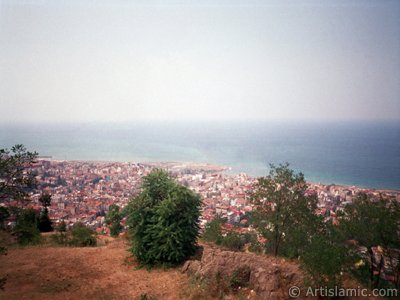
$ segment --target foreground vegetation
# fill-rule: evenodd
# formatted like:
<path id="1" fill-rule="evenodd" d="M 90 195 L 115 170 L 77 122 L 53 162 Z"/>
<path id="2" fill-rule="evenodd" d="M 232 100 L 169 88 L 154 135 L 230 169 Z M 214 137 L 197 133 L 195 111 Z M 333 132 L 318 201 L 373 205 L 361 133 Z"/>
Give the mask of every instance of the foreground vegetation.
<path id="1" fill-rule="evenodd" d="M 233 232 L 223 233 L 221 229 L 225 220 L 217 218 L 208 224 L 202 237 L 206 241 L 210 241 L 234 251 L 243 251 L 245 248 L 255 253 L 266 253 L 299 261 L 306 275 L 308 285 L 317 287 L 324 286 L 330 287 L 343 285 L 343 277 L 352 276 L 371 289 L 380 288 L 394 288 L 399 290 L 400 278 L 400 266 L 398 262 L 400 254 L 400 204 L 396 201 L 374 199 L 364 194 L 359 194 L 354 201 L 346 206 L 343 211 L 337 211 L 337 223 L 334 224 L 329 220 L 315 214 L 317 202 L 315 195 L 307 194 L 307 185 L 301 172 L 297 174 L 286 165 L 272 166 L 268 176 L 260 178 L 251 196 L 255 210 L 251 216 L 250 223 L 256 230 L 257 234 L 240 234 Z M 385 280 L 381 275 L 386 265 L 385 273 L 391 277 L 391 281 Z"/>
<path id="2" fill-rule="evenodd" d="M 164 170 L 155 170 L 143 178 L 143 191 L 131 201 L 128 207 L 128 222 L 127 222 L 132 240 L 132 251 L 136 258 L 143 264 L 149 266 L 157 264 L 176 264 L 182 262 L 196 252 L 196 241 L 198 236 L 199 228 L 198 224 L 200 215 L 200 197 L 187 188 L 177 184 Z"/>

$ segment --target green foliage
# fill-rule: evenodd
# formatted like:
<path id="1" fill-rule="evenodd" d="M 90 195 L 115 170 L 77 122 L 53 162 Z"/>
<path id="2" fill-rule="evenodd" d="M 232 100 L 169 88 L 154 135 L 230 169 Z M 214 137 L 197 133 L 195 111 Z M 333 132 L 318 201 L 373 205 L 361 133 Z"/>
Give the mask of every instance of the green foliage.
<path id="1" fill-rule="evenodd" d="M 58 232 L 60 233 L 56 233 L 50 236 L 51 241 L 52 241 L 57 245 L 67 246 L 71 245 L 69 237 L 66 233 L 62 232 Z"/>
<path id="2" fill-rule="evenodd" d="M 252 202 L 255 206 L 255 210 L 252 218 L 252 222 L 254 226 L 262 236 L 268 240 L 267 250 L 275 255 L 282 255 L 286 254 L 293 257 L 299 255 L 301 250 L 308 242 L 310 237 L 315 231 L 315 227 L 314 222 L 317 222 L 314 212 L 317 202 L 316 197 L 306 196 L 307 185 L 302 173 L 296 173 L 288 168 L 288 163 L 277 167 L 272 165 L 268 176 L 259 178 L 252 196 Z"/>
<path id="3" fill-rule="evenodd" d="M 58 231 L 62 233 L 62 232 L 66 232 L 67 228 L 66 229 L 66 224 L 64 220 L 62 220 L 59 225 L 57 229 Z"/>
<path id="4" fill-rule="evenodd" d="M 71 239 L 68 243 L 72 246 L 82 247 L 91 246 L 96 246 L 97 242 L 95 235 L 95 232 L 81 223 L 76 223 L 73 227 L 71 231 Z"/>
<path id="5" fill-rule="evenodd" d="M 242 238 L 244 243 L 246 243 L 244 244 L 253 243 L 257 241 L 257 234 L 253 232 L 250 232 L 242 234 Z"/>
<path id="6" fill-rule="evenodd" d="M 9 210 L 8 211 L 7 207 L 0 206 L 0 229 L 4 229 L 5 228 L 5 224 L 4 224 L 7 219 L 10 215 Z"/>
<path id="7" fill-rule="evenodd" d="M 360 280 L 364 280 L 369 282 L 371 288 L 377 288 L 387 283 L 383 283 L 380 275 L 381 267 L 384 263 L 383 259 L 386 257 L 388 263 L 391 267 L 393 274 L 397 280 L 395 284 L 396 288 L 400 288 L 400 265 L 393 262 L 400 259 L 399 252 L 394 249 L 400 249 L 400 203 L 396 201 L 385 200 L 381 199 L 374 199 L 364 194 L 360 194 L 352 203 L 346 206 L 343 213 L 339 215 L 340 226 L 344 234 L 348 240 L 355 240 L 358 246 L 365 246 L 367 250 L 366 256 L 358 251 L 353 251 L 358 255 L 357 260 L 362 260 L 367 268 L 369 272 L 365 273 L 365 268 L 356 269 L 355 274 Z M 384 255 L 379 257 L 375 256 L 373 252 L 373 248 L 381 248 Z"/>
<path id="8" fill-rule="evenodd" d="M 7 149 L 0 149 L 0 202 L 15 200 L 25 200 L 27 197 L 27 191 L 34 183 L 34 178 L 28 169 L 34 162 L 37 156 L 37 152 L 30 152 L 22 145 L 16 145 L 11 148 L 11 152 Z"/>
<path id="9" fill-rule="evenodd" d="M 37 152 L 30 152 L 22 145 L 14 145 L 11 150 L 5 149 L 0 149 L 0 203 L 16 200 L 18 201 L 27 200 L 28 192 L 35 182 L 34 177 L 29 168 L 34 162 L 37 156 Z M 40 243 L 40 233 L 37 228 L 38 222 L 38 216 L 35 210 L 29 209 L 22 209 L 10 207 L 8 209 L 2 208 L 0 212 L 0 225 L 3 229 L 5 219 L 11 215 L 16 216 L 16 226 L 14 232 L 17 238 L 18 243 L 23 245 Z"/>
<path id="10" fill-rule="evenodd" d="M 262 248 L 262 245 L 258 245 L 257 239 L 257 235 L 254 233 L 249 233 L 241 234 L 234 232 L 228 232 L 224 237 L 222 234 L 221 225 L 225 223 L 224 219 L 217 217 L 214 219 L 205 226 L 204 232 L 202 236 L 202 239 L 208 242 L 213 242 L 218 245 L 225 247 L 233 251 L 242 251 L 246 243 L 254 246 L 258 246 Z M 262 250 L 257 250 L 258 254 L 262 252 Z M 252 250 L 256 252 L 256 248 Z"/>
<path id="11" fill-rule="evenodd" d="M 37 244 L 40 242 L 40 232 L 38 228 L 38 212 L 33 209 L 21 209 L 17 217 L 16 224 L 14 231 L 17 238 L 17 241 L 20 245 Z"/>
<path id="12" fill-rule="evenodd" d="M 152 296 L 147 296 L 147 293 L 145 293 L 140 296 L 140 300 L 156 300 L 156 298 Z"/>
<path id="13" fill-rule="evenodd" d="M 120 232 L 121 232 L 123 228 L 121 224 L 120 223 L 122 219 L 121 212 L 120 214 L 119 206 L 112 204 L 109 208 L 109 210 L 106 216 L 106 224 L 109 226 L 110 230 L 110 235 L 114 237 L 118 236 Z"/>
<path id="14" fill-rule="evenodd" d="M 262 243 L 258 242 L 258 240 L 252 240 L 248 249 L 249 251 L 257 254 L 261 254 L 264 253 L 265 247 Z"/>
<path id="15" fill-rule="evenodd" d="M 260 254 L 264 253 L 265 246 L 261 243 L 258 240 L 257 234 L 253 232 L 249 233 L 245 233 L 242 237 L 244 239 L 244 243 L 247 244 L 249 244 L 248 249 L 248 251 L 255 253 Z"/>
<path id="16" fill-rule="evenodd" d="M 249 285 L 251 272 L 251 268 L 248 266 L 238 266 L 233 272 L 230 277 L 230 287 L 235 291 L 240 287 L 246 287 Z"/>
<path id="17" fill-rule="evenodd" d="M 67 233 L 67 228 L 66 224 L 64 220 L 62 220 L 59 225 L 58 224 L 57 231 L 58 233 L 51 235 L 51 238 L 56 244 L 66 246 L 71 244 L 69 236 L 71 235 Z"/>
<path id="18" fill-rule="evenodd" d="M 242 235 L 235 232 L 229 232 L 224 236 L 222 235 L 221 226 L 224 222 L 223 218 L 217 217 L 206 225 L 204 232 L 202 236 L 203 240 L 209 242 L 213 242 L 218 245 L 225 247 L 233 251 L 242 251 L 245 244 L 250 243 L 258 238 L 253 234 L 247 233 Z"/>
<path id="19" fill-rule="evenodd" d="M 124 218 L 130 216 L 134 209 L 134 203 L 135 202 L 131 201 L 120 211 L 121 218 Z"/>
<path id="20" fill-rule="evenodd" d="M 187 188 L 179 185 L 165 172 L 165 171 L 156 169 L 143 178 L 142 192 L 136 198 L 132 200 L 130 205 L 131 211 L 128 217 L 128 223 L 130 230 L 130 234 L 133 240 L 132 247 L 132 252 L 142 264 L 150 266 L 159 263 L 178 263 L 195 253 L 196 247 L 195 243 L 197 238 L 199 229 L 198 222 L 200 214 L 200 206 L 201 202 L 199 196 L 195 194 Z"/>
<path id="21" fill-rule="evenodd" d="M 350 260 L 348 254 L 348 250 L 345 246 L 344 240 L 336 226 L 329 224 L 325 224 L 324 231 L 312 237 L 310 243 L 307 244 L 300 258 L 301 265 L 307 274 L 307 278 L 310 284 L 316 287 L 324 286 L 333 287 L 341 285 L 341 272 Z"/>
<path id="22" fill-rule="evenodd" d="M 49 232 L 53 231 L 52 223 L 48 215 L 48 208 L 51 204 L 51 195 L 47 194 L 44 194 L 39 198 L 39 202 L 42 204 L 43 208 L 41 212 L 39 217 L 38 228 L 41 232 Z"/>
<path id="23" fill-rule="evenodd" d="M 205 241 L 209 242 L 213 242 L 217 244 L 219 244 L 222 242 L 222 238 L 221 225 L 224 223 L 222 219 L 218 217 L 216 217 L 210 222 L 206 224 L 202 237 Z"/>
<path id="24" fill-rule="evenodd" d="M 49 217 L 47 208 L 46 208 L 42 210 L 39 216 L 38 227 L 39 231 L 42 232 L 49 232 L 53 231 L 52 222 Z"/>
<path id="25" fill-rule="evenodd" d="M 274 254 L 292 258 L 299 258 L 303 268 L 306 272 L 310 284 L 316 286 L 339 286 L 341 282 L 341 272 L 348 263 L 351 257 L 345 244 L 346 239 L 336 227 L 329 223 L 325 223 L 322 216 L 318 216 L 314 213 L 316 208 L 317 198 L 306 194 L 307 186 L 302 173 L 297 174 L 288 168 L 288 163 L 277 167 L 271 165 L 270 175 L 259 179 L 251 199 L 255 207 L 253 212 L 252 223 L 262 236 L 267 239 L 266 250 Z"/>
<path id="26" fill-rule="evenodd" d="M 239 234 L 235 232 L 229 232 L 223 238 L 221 242 L 221 245 L 233 251 L 240 251 L 242 250 L 245 243 L 245 241 L 243 237 Z"/>
<path id="27" fill-rule="evenodd" d="M 39 202 L 43 205 L 42 206 L 45 208 L 49 207 L 51 204 L 51 195 L 49 194 L 44 194 L 39 198 Z"/>

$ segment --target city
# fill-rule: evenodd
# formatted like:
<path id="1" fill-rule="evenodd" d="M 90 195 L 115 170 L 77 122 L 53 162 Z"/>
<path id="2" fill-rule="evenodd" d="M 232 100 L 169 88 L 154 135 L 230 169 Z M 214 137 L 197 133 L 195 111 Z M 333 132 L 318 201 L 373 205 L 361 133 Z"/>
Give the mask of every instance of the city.
<path id="1" fill-rule="evenodd" d="M 168 170 L 176 179 L 181 184 L 188 187 L 201 196 L 203 205 L 200 223 L 202 228 L 217 215 L 226 219 L 225 230 L 252 230 L 246 227 L 247 220 L 246 216 L 253 208 L 250 202 L 250 194 L 257 179 L 243 173 L 232 175 L 227 173 L 227 167 L 195 163 L 166 162 L 149 163 L 72 161 L 63 161 L 40 159 L 32 167 L 31 173 L 35 176 L 37 186 L 35 192 L 30 193 L 30 201 L 27 205 L 36 209 L 40 209 L 39 197 L 43 194 L 50 194 L 52 198 L 51 206 L 49 210 L 50 216 L 56 226 L 62 219 L 69 227 L 78 222 L 93 228 L 99 233 L 108 233 L 104 217 L 110 205 L 116 204 L 122 208 L 128 204 L 129 200 L 140 192 L 141 186 L 141 178 L 149 173 L 154 168 L 162 168 Z M 400 202 L 400 191 L 392 190 L 379 190 L 337 185 L 326 185 L 318 183 L 309 183 L 307 193 L 316 195 L 318 199 L 318 208 L 316 212 L 335 222 L 336 213 L 343 208 L 345 204 L 352 202 L 353 197 L 362 192 L 386 199 L 395 199 Z M 17 205 L 17 203 L 10 202 L 6 205 Z M 244 225 L 238 227 L 232 225 Z"/>

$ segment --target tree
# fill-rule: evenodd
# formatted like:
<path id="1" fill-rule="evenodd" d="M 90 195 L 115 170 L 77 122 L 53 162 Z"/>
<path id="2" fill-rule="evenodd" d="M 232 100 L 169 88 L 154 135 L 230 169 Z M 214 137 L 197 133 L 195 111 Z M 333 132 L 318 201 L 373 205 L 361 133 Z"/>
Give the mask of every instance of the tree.
<path id="1" fill-rule="evenodd" d="M 159 263 L 175 264 L 181 262 L 194 253 L 196 249 L 196 241 L 199 229 L 200 204 L 201 205 L 200 197 L 187 188 L 178 184 L 164 171 L 159 169 L 155 169 L 148 175 L 143 178 L 142 191 L 137 197 L 131 200 L 128 219 L 128 223 L 132 240 L 132 251 L 136 257 L 142 264 L 150 266 Z"/>
<path id="2" fill-rule="evenodd" d="M 49 194 L 44 194 L 39 198 L 39 202 L 42 204 L 43 208 L 46 208 L 50 206 L 51 204 L 51 195 Z"/>
<path id="3" fill-rule="evenodd" d="M 16 221 L 16 225 L 14 231 L 17 238 L 17 242 L 21 245 L 36 244 L 40 242 L 40 232 L 38 228 L 38 212 L 35 210 L 30 208 L 28 209 L 21 209 L 18 214 Z"/>
<path id="4" fill-rule="evenodd" d="M 288 163 L 278 166 L 270 165 L 270 172 L 268 176 L 259 178 L 252 194 L 251 200 L 255 207 L 252 223 L 262 236 L 267 239 L 267 249 L 276 256 L 285 253 L 291 256 L 295 256 L 299 254 L 299 250 L 307 243 L 315 228 L 314 224 L 317 220 L 314 213 L 318 199 L 314 196 L 306 196 L 307 185 L 302 173 L 296 173 L 288 167 Z"/>
<path id="5" fill-rule="evenodd" d="M 364 261 L 364 265 L 368 270 L 369 275 L 368 280 L 371 288 L 377 288 L 381 280 L 381 273 L 384 268 L 386 258 L 388 265 L 391 265 L 391 271 L 396 279 L 396 287 L 399 288 L 399 264 L 393 263 L 400 260 L 398 249 L 400 248 L 400 203 L 393 200 L 374 199 L 365 194 L 361 193 L 356 198 L 353 203 L 346 206 L 343 213 L 338 216 L 341 227 L 348 240 L 356 240 L 357 246 L 361 246 L 367 248 L 367 256 L 363 255 L 360 251 L 356 251 L 358 259 Z M 356 272 L 356 275 L 362 276 L 361 272 Z"/>
<path id="6" fill-rule="evenodd" d="M 203 239 L 208 242 L 214 242 L 219 245 L 222 241 L 222 235 L 221 226 L 224 222 L 223 221 L 220 217 L 216 217 L 210 222 L 206 224 L 204 232 L 202 236 Z"/>
<path id="7" fill-rule="evenodd" d="M 64 233 L 65 233 L 67 228 L 66 229 L 66 224 L 64 220 L 63 218 L 59 225 L 57 229 L 59 231 L 57 232 Z"/>
<path id="8" fill-rule="evenodd" d="M 0 149 L 0 204 L 6 201 L 19 200 L 26 200 L 27 196 L 27 190 L 33 186 L 34 182 L 34 178 L 29 170 L 29 168 L 35 161 L 37 157 L 37 152 L 28 152 L 24 146 L 19 144 L 12 147 L 10 152 L 8 149 Z"/>
<path id="9" fill-rule="evenodd" d="M 7 219 L 10 215 L 9 210 L 8 211 L 7 207 L 0 206 L 0 230 L 5 228 L 5 224 L 4 224 Z"/>
<path id="10" fill-rule="evenodd" d="M 37 152 L 28 152 L 23 145 L 16 145 L 11 148 L 11 152 L 7 149 L 0 149 L 0 203 L 10 202 L 14 200 L 20 201 L 27 199 L 27 190 L 33 186 L 34 182 L 34 177 L 28 169 L 34 162 L 37 156 Z M 36 219 L 34 218 L 31 224 L 32 211 L 26 211 L 26 212 L 18 216 L 15 231 L 17 239 L 20 244 L 36 243 L 40 241 L 40 234 L 37 230 L 36 226 Z M 1 206 L 0 209 L 0 229 L 5 229 L 4 223 L 11 213 L 19 211 L 18 209 L 11 209 Z M 0 289 L 3 289 L 6 282 L 6 277 L 0 277 Z M 6 254 L 7 249 L 4 247 L 0 247 L 0 254 Z"/>
<path id="11" fill-rule="evenodd" d="M 345 265 L 350 262 L 351 258 L 348 254 L 348 250 L 344 242 L 343 236 L 338 228 L 330 223 L 323 223 L 319 229 L 318 234 L 313 235 L 309 243 L 307 243 L 300 257 L 300 261 L 303 268 L 306 272 L 306 275 L 310 285 L 314 285 L 315 287 L 326 286 L 333 288 L 336 286 L 340 286 L 342 282 L 341 273 Z"/>
<path id="12" fill-rule="evenodd" d="M 39 199 L 43 207 L 42 212 L 41 210 L 39 218 L 38 229 L 42 232 L 49 232 L 53 231 L 52 223 L 48 215 L 48 208 L 51 204 L 51 195 L 47 194 L 43 194 Z"/>
<path id="13" fill-rule="evenodd" d="M 112 204 L 109 208 L 109 210 L 106 216 L 106 224 L 109 226 L 110 230 L 110 235 L 114 237 L 119 235 L 123 228 L 120 222 L 121 222 L 122 218 L 120 212 L 119 206 Z"/>

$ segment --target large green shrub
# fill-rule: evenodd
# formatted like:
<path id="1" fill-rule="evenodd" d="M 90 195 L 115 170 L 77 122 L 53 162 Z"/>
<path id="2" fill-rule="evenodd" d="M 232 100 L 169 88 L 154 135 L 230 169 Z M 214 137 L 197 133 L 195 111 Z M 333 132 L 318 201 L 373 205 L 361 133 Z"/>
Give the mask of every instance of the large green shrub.
<path id="1" fill-rule="evenodd" d="M 135 198 L 131 200 L 128 220 L 128 224 L 130 228 L 130 235 L 132 239 L 132 252 L 141 263 L 145 265 L 152 265 L 160 263 L 177 263 L 181 262 L 191 255 L 195 253 L 196 247 L 196 241 L 199 229 L 198 222 L 200 214 L 200 206 L 201 202 L 199 196 L 194 193 L 187 188 L 178 184 L 163 170 L 156 169 L 143 178 L 142 192 Z"/>

